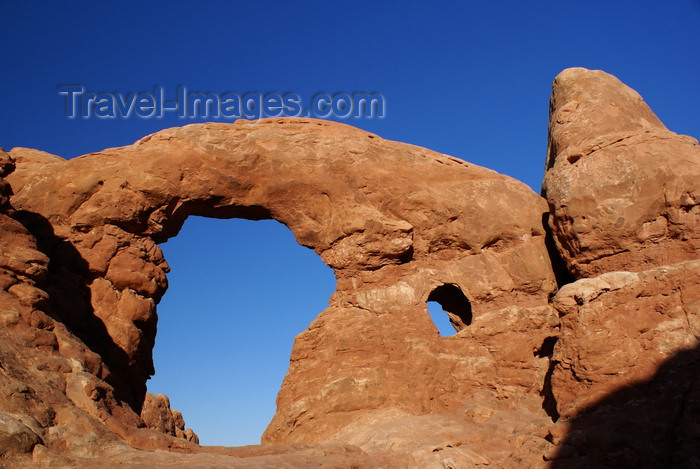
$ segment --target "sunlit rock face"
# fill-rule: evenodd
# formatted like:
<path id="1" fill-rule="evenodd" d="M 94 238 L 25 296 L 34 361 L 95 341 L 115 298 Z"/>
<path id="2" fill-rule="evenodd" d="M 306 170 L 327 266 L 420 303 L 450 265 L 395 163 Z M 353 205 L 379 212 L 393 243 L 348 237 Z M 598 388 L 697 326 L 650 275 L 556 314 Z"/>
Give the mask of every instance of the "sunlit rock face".
<path id="1" fill-rule="evenodd" d="M 695 139 L 668 131 L 636 92 L 607 73 L 577 68 L 565 70 L 554 81 L 550 110 L 549 153 L 543 191 L 553 212 L 550 221 L 556 245 L 572 276 L 582 279 L 561 288 L 551 303 L 561 317 L 561 333 L 553 352 L 551 381 L 552 403 L 568 424 L 568 436 L 558 442 L 567 449 L 557 455 L 574 454 L 561 460 L 561 467 L 692 467 L 700 464 L 697 451 L 700 444 L 700 433 L 691 422 L 700 416 L 698 380 L 700 325 L 700 149 Z"/>
<path id="2" fill-rule="evenodd" d="M 697 258 L 700 247 L 700 149 L 695 138 L 676 134 L 667 130 L 638 94 L 610 74 L 573 67 L 564 71 L 554 81 L 550 107 L 549 148 L 543 193 L 552 207 L 551 224 L 558 249 L 573 275 L 580 278 L 616 270 L 637 271 Z"/>
<path id="3" fill-rule="evenodd" d="M 549 154 L 542 198 L 521 183 L 489 170 L 419 147 L 391 141 L 345 125 L 308 119 L 270 119 L 230 124 L 199 124 L 160 131 L 133 144 L 68 160 L 22 147 L 0 155 L 0 223 L 0 321 L 0 449 L 0 458 L 29 464 L 90 466 L 98 458 L 157 467 L 177 460 L 184 465 L 233 464 L 240 468 L 270 465 L 348 467 L 536 467 L 549 460 L 600 464 L 587 453 L 585 441 L 568 438 L 568 428 L 594 436 L 600 429 L 580 415 L 608 415 L 594 406 L 600 398 L 649 378 L 674 355 L 697 346 L 698 265 L 697 144 L 667 131 L 633 91 L 605 73 L 571 68 L 557 77 L 553 92 Z M 264 447 L 229 449 L 200 447 L 166 397 L 146 394 L 157 324 L 156 305 L 166 290 L 168 266 L 157 244 L 177 234 L 189 214 L 221 218 L 276 219 L 291 229 L 299 243 L 314 250 L 336 273 L 337 287 L 326 308 L 296 339 L 273 419 L 263 437 Z M 457 334 L 442 338 L 427 312 L 427 301 L 440 302 Z M 644 457 L 644 444 L 625 446 L 636 458 Z M 675 407 L 667 412 L 685 423 Z M 172 453 L 147 453 L 156 448 Z"/>

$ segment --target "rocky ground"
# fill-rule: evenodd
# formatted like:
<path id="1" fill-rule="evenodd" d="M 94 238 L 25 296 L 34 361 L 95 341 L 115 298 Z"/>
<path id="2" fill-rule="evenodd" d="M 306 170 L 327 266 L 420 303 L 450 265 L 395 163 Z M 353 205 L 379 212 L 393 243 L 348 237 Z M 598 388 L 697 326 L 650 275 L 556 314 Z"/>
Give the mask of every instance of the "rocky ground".
<path id="1" fill-rule="evenodd" d="M 696 140 L 667 130 L 638 94 L 607 73 L 576 68 L 563 71 L 553 83 L 547 161 L 541 197 L 510 177 L 426 149 L 391 141 L 342 124 L 306 119 L 268 119 L 230 124 L 198 124 L 161 131 L 130 145 L 68 160 L 36 150 L 16 148 L 0 156 L 0 467 L 104 467 L 104 461 L 135 467 L 337 468 L 606 467 L 699 467 L 700 354 L 700 149 Z M 237 448 L 203 447 L 165 396 L 146 393 L 156 331 L 156 305 L 166 290 L 168 266 L 157 244 L 176 235 L 188 215 L 277 220 L 291 229 L 299 243 L 312 248 L 335 273 L 338 285 L 327 309 L 296 339 L 274 417 L 258 446 Z M 440 302 L 458 332 L 441 338 L 426 309 L 427 300 Z"/>

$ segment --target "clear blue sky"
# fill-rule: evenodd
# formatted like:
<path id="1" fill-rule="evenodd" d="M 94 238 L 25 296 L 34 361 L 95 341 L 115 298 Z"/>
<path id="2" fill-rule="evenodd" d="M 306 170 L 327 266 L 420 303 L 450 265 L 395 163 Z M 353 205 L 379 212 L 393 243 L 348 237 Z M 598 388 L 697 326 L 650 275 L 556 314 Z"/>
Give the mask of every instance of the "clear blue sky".
<path id="1" fill-rule="evenodd" d="M 65 98 L 57 93 L 57 85 L 74 84 L 96 92 L 142 92 L 160 84 L 172 96 L 177 85 L 204 92 L 295 92 L 307 99 L 319 92 L 380 92 L 387 99 L 384 119 L 344 120 L 386 138 L 417 144 L 508 174 L 539 190 L 545 158 L 549 94 L 553 78 L 564 68 L 575 66 L 606 70 L 639 91 L 670 130 L 700 138 L 700 0 L 571 2 L 545 1 L 391 2 L 186 2 L 182 1 L 126 2 L 1 2 L 0 145 L 7 150 L 16 146 L 36 148 L 69 158 L 108 147 L 125 145 L 159 129 L 197 122 L 170 114 L 161 119 L 66 119 Z M 151 392 L 166 393 L 206 444 L 238 445 L 256 443 L 274 411 L 274 398 L 284 375 L 293 338 L 324 308 L 334 288 L 333 274 L 311 251 L 296 245 L 290 232 L 277 222 L 189 219 L 179 237 L 161 245 L 172 267 L 171 288 L 159 307 L 160 322 L 155 354 L 157 375 L 148 383 Z"/>

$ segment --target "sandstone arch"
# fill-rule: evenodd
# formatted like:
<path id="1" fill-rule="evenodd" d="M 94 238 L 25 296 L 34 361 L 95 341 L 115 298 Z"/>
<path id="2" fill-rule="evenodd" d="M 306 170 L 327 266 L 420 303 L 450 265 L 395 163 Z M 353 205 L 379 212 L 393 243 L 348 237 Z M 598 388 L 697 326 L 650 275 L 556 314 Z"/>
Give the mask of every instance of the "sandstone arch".
<path id="1" fill-rule="evenodd" d="M 33 150 L 13 149 L 17 170 L 8 179 L 16 192 L 11 203 L 30 218 L 46 220 L 51 232 L 26 222 L 51 253 L 52 266 L 82 289 L 91 314 L 100 321 L 112 342 L 94 345 L 109 367 L 102 375 L 134 410 L 139 411 L 152 365 L 150 354 L 154 339 L 155 305 L 166 290 L 168 265 L 156 244 L 176 234 L 188 215 L 223 218 L 275 219 L 290 227 L 299 243 L 313 249 L 335 272 L 338 287 L 328 308 L 296 339 L 289 370 L 278 399 L 278 410 L 264 437 L 265 442 L 310 442 L 346 439 L 369 415 L 413 415 L 458 408 L 481 386 L 506 386 L 527 395 L 537 392 L 543 369 L 531 355 L 553 325 L 547 299 L 556 286 L 544 242 L 542 216 L 548 206 L 524 184 L 486 169 L 418 147 L 389 141 L 342 124 L 302 119 L 273 119 L 231 124 L 199 124 L 161 131 L 126 147 L 110 149 L 69 160 Z M 425 298 L 440 284 L 456 284 L 472 302 L 482 321 L 447 344 L 439 341 L 425 314 Z M 495 321 L 512 334 L 533 326 L 519 352 L 482 344 L 494 338 L 489 321 Z M 483 370 L 501 354 L 519 356 L 513 371 L 490 377 Z M 470 365 L 460 362 L 458 355 L 476 357 Z M 406 383 L 405 373 L 413 374 L 417 381 Z M 435 360 L 443 352 L 448 359 Z"/>
<path id="2" fill-rule="evenodd" d="M 175 408 L 185 416 L 187 425 L 196 431 L 201 444 L 235 446 L 258 444 L 275 411 L 275 400 L 288 366 L 294 337 L 303 331 L 328 304 L 330 296 L 335 290 L 335 276 L 313 251 L 299 245 L 285 226 L 273 220 L 253 221 L 238 219 L 224 220 L 190 216 L 176 237 L 160 246 L 171 268 L 168 274 L 168 290 L 158 305 L 158 331 L 153 357 L 156 374 L 147 381 L 148 394 L 166 393 Z"/>
<path id="3" fill-rule="evenodd" d="M 647 461 L 695 461 L 699 437 L 692 424 L 697 420 L 697 346 L 700 335 L 697 180 L 700 151 L 696 140 L 664 130 L 636 93 L 605 72 L 569 68 L 555 79 L 550 111 L 549 156 L 543 189 L 550 207 L 521 184 L 494 173 L 424 149 L 388 141 L 342 125 L 305 120 L 270 120 L 252 123 L 194 125 L 160 132 L 131 145 L 68 161 L 34 150 L 13 149 L 19 168 L 0 150 L 0 458 L 25 466 L 32 459 L 42 466 L 94 466 L 97 459 L 152 466 L 230 464 L 252 467 L 291 459 L 290 466 L 436 467 L 485 465 L 538 467 L 544 461 L 563 458 L 566 466 Z M 155 328 L 155 305 L 165 289 L 168 266 L 156 244 L 173 235 L 190 213 L 218 217 L 274 218 L 290 226 L 299 242 L 313 248 L 334 270 L 338 284 L 329 306 L 297 337 L 275 416 L 264 437 L 264 443 L 318 443 L 240 448 L 207 448 L 194 445 L 180 414 L 168 408 L 166 396 L 149 396 L 146 406 L 156 405 L 139 414 Z M 455 285 L 475 308 L 472 323 L 451 337 L 438 337 L 424 306 L 440 285 Z M 553 281 L 539 220 L 548 220 L 550 253 L 557 249 L 560 290 L 552 297 Z M 599 430 L 613 420 L 619 428 L 640 427 L 639 438 L 609 438 Z M 635 405 L 616 405 L 632 396 Z M 591 440 L 605 443 L 591 452 Z M 669 434 L 660 445 L 650 439 Z"/>

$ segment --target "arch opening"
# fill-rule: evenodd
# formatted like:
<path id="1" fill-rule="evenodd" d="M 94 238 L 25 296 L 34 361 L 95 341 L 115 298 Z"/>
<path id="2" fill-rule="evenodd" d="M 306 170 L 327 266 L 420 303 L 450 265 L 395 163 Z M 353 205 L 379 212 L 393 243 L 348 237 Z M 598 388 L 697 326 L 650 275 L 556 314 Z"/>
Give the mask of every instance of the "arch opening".
<path id="1" fill-rule="evenodd" d="M 450 336 L 460 331 L 471 324 L 472 320 L 472 307 L 470 301 L 458 286 L 453 284 L 444 284 L 435 288 L 428 297 L 427 302 L 427 306 L 434 324 L 438 329 L 441 336 Z M 443 310 L 438 312 L 438 307 Z"/>
<path id="2" fill-rule="evenodd" d="M 148 393 L 168 395 L 173 409 L 181 411 L 188 426 L 198 434 L 202 445 L 240 446 L 260 443 L 260 437 L 274 415 L 276 398 L 289 365 L 289 359 L 294 339 L 327 307 L 330 296 L 335 290 L 335 278 L 332 270 L 311 250 L 298 244 L 292 232 L 282 224 L 273 220 L 254 221 L 239 219 L 224 220 L 190 216 L 177 236 L 160 245 L 171 268 L 168 275 L 169 287 L 158 307 L 158 331 L 153 356 L 156 373 L 147 383 Z"/>

